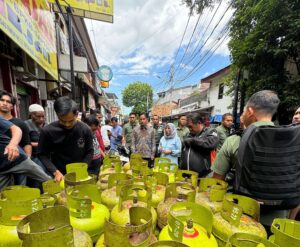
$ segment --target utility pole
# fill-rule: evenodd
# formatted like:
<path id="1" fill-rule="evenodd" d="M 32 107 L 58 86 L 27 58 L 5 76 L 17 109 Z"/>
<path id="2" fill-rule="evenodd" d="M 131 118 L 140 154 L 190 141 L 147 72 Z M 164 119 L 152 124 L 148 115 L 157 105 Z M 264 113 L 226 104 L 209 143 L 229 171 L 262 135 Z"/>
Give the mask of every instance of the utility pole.
<path id="1" fill-rule="evenodd" d="M 174 66 L 172 65 L 170 72 L 170 77 L 169 81 L 170 85 L 170 94 L 169 105 L 166 111 L 170 112 L 169 113 L 170 121 L 172 117 L 172 106 L 171 108 L 172 102 L 172 94 L 174 87 Z"/>
<path id="2" fill-rule="evenodd" d="M 238 102 L 238 98 L 240 87 L 239 89 L 240 85 L 241 69 L 239 69 L 236 79 L 235 84 L 234 98 L 233 113 L 234 121 L 234 125 L 237 129 L 237 114 Z"/>
<path id="3" fill-rule="evenodd" d="M 65 20 L 66 24 L 68 28 L 69 44 L 69 49 L 70 55 L 69 53 L 70 59 L 70 79 L 72 95 L 72 99 L 76 101 L 75 83 L 74 66 L 74 59 L 73 42 L 73 38 L 72 19 L 72 9 L 70 5 L 69 4 L 67 8 L 66 6 L 67 16 L 67 20 L 65 17 L 61 6 L 59 2 L 59 0 L 55 0 L 56 4 L 60 12 Z"/>

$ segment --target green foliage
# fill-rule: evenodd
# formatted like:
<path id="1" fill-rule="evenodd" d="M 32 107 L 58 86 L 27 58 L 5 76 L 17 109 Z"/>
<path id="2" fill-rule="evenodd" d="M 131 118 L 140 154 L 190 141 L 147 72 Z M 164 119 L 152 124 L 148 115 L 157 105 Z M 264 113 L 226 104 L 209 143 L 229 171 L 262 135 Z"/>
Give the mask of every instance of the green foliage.
<path id="1" fill-rule="evenodd" d="M 245 81 L 247 88 L 247 97 L 260 90 L 269 89 L 276 91 L 279 95 L 281 102 L 279 109 L 279 120 L 283 123 L 290 121 L 289 116 L 293 111 L 295 107 L 300 105 L 300 76 L 299 78 L 300 67 L 300 0 L 294 0 L 288 1 L 284 0 L 235 0 L 232 5 L 237 9 L 230 25 L 230 34 L 231 40 L 229 44 L 233 65 L 241 69 L 249 71 L 249 78 Z"/>
<path id="2" fill-rule="evenodd" d="M 183 3 L 189 8 L 192 13 L 195 12 L 198 14 L 201 14 L 205 8 L 211 8 L 216 2 L 220 2 L 220 0 L 182 0 Z"/>
<path id="3" fill-rule="evenodd" d="M 137 81 L 137 82 L 130 83 L 122 92 L 122 96 L 123 104 L 128 107 L 133 107 L 132 111 L 137 113 L 138 115 L 142 112 L 146 112 L 147 110 L 147 96 L 148 98 L 148 109 L 150 109 L 152 105 L 153 101 L 153 91 L 151 86 L 147 83 L 145 83 Z"/>

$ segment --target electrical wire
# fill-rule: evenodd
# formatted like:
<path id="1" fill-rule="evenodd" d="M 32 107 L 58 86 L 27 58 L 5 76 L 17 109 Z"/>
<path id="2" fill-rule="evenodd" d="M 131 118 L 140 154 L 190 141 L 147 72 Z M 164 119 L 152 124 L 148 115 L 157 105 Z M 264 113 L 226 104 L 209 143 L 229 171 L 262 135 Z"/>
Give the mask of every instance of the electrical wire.
<path id="1" fill-rule="evenodd" d="M 185 63 L 184 62 L 183 67 L 181 67 L 178 73 L 179 75 L 181 71 L 190 63 L 191 63 L 197 54 L 197 51 L 200 44 L 201 39 L 198 39 L 197 44 L 195 47 L 195 48 L 191 55 L 192 58 L 188 60 L 189 61 Z M 203 33 L 202 36 L 205 37 L 205 35 L 208 29 L 216 15 L 216 14 L 219 9 L 221 5 L 222 1 L 220 1 L 212 16 L 212 18 L 210 20 Z M 202 45 L 199 49 L 199 53 L 203 47 Z M 200 31 L 199 35 L 199 37 L 201 33 Z"/>
<path id="2" fill-rule="evenodd" d="M 202 15 L 201 13 L 198 17 L 196 24 L 194 27 L 192 34 L 187 45 L 185 49 L 185 51 L 177 67 L 174 72 L 175 75 L 176 71 L 180 66 L 182 62 L 185 57 L 185 55 L 186 55 L 190 45 L 193 37 L 198 26 L 200 19 L 202 16 Z"/>
<path id="3" fill-rule="evenodd" d="M 212 35 L 224 17 L 228 11 L 231 6 L 231 4 L 229 4 L 224 13 L 218 21 L 212 30 L 209 35 L 206 39 L 204 43 L 201 47 L 199 52 L 201 51 L 204 46 L 205 46 Z M 193 72 L 197 67 L 200 63 L 199 61 L 197 64 L 192 67 L 195 67 L 191 70 L 193 71 L 188 72 L 188 74 Z M 225 28 L 227 27 L 230 20 L 229 20 L 225 26 Z M 188 64 L 190 63 L 186 64 L 186 67 Z"/>
<path id="4" fill-rule="evenodd" d="M 211 47 L 211 49 L 207 51 L 203 57 L 201 58 L 196 67 L 194 67 L 194 69 L 187 74 L 184 78 L 176 80 L 179 82 L 182 82 L 189 78 L 197 72 L 199 71 L 215 52 L 224 42 L 228 36 L 229 34 L 229 32 L 228 32 L 219 40 L 221 41 L 214 44 L 215 47 Z M 206 60 L 205 58 L 206 56 Z"/>
<path id="5" fill-rule="evenodd" d="M 184 38 L 189 24 L 192 14 L 192 9 L 189 14 L 189 16 L 185 27 L 184 32 L 183 34 L 178 48 L 173 62 L 169 69 L 167 76 L 168 78 L 169 76 L 170 80 L 171 82 L 170 74 L 171 70 L 173 67 L 176 61 L 176 59 L 182 44 Z M 192 8 L 193 10 L 194 5 Z"/>

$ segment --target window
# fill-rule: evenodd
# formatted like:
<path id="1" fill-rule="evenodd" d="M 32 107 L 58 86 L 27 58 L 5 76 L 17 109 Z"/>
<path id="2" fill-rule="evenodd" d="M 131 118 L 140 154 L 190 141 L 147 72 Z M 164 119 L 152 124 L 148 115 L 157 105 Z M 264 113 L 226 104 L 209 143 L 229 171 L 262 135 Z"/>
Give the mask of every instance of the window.
<path id="1" fill-rule="evenodd" d="M 224 85 L 225 84 L 221 83 L 220 82 L 219 87 L 218 99 L 222 99 L 223 98 L 224 90 Z"/>

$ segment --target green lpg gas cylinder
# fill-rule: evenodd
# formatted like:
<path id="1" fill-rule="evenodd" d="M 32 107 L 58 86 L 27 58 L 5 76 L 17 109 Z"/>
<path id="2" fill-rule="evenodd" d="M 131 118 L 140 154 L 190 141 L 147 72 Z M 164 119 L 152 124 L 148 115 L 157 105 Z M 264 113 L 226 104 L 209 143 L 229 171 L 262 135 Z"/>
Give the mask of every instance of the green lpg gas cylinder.
<path id="1" fill-rule="evenodd" d="M 174 163 L 171 163 L 171 160 L 167 158 L 155 158 L 154 166 L 153 170 L 156 172 L 161 172 L 167 174 L 169 179 L 169 183 L 171 183 L 175 182 L 175 175 L 178 169 L 178 165 Z"/>
<path id="2" fill-rule="evenodd" d="M 145 185 L 149 188 L 150 188 L 152 193 L 151 206 L 155 208 L 157 208 L 158 204 L 165 199 L 166 186 L 167 186 L 169 180 L 168 175 L 165 174 L 160 172 L 153 172 L 153 174 L 149 176 L 145 176 Z"/>
<path id="3" fill-rule="evenodd" d="M 223 198 L 227 191 L 228 185 L 227 183 L 221 180 L 216 179 L 212 178 L 201 178 L 200 181 L 198 192 L 196 196 L 195 202 L 199 204 L 207 207 L 211 209 L 213 213 L 216 213 L 221 211 L 223 202 Z"/>
<path id="4" fill-rule="evenodd" d="M 17 247 L 21 246 L 21 242 L 17 235 L 17 231 L 16 227 L 20 220 L 24 218 L 27 215 L 38 210 L 42 209 L 42 203 L 40 199 L 40 193 L 39 189 L 27 188 L 21 188 L 9 188 L 9 190 L 3 190 L 0 195 L 0 247 Z"/>
<path id="5" fill-rule="evenodd" d="M 222 210 L 218 213 L 214 214 L 213 227 L 213 233 L 218 241 L 219 247 L 225 246 L 228 241 L 229 237 L 233 234 L 238 232 L 254 234 L 262 238 L 267 238 L 267 234 L 263 226 L 259 222 L 260 211 L 260 207 L 257 201 L 251 198 L 243 196 L 231 194 L 224 195 Z"/>
<path id="6" fill-rule="evenodd" d="M 101 192 L 108 188 L 108 178 L 110 174 L 118 173 L 122 173 L 123 172 L 122 169 L 121 161 L 117 160 L 116 160 L 111 163 L 108 164 L 104 170 L 100 172 L 99 179 L 97 183 L 97 185 Z"/>
<path id="7" fill-rule="evenodd" d="M 91 238 L 85 233 L 73 228 L 70 224 L 69 212 L 67 208 L 62 206 L 56 206 L 40 210 L 27 216 L 18 223 L 17 229 L 19 238 L 22 240 L 22 247 L 50 247 L 54 246 L 59 247 L 92 247 L 93 245 Z"/>
<path id="8" fill-rule="evenodd" d="M 131 162 L 134 160 L 142 160 L 142 158 L 141 154 L 137 153 L 132 153 L 134 154 L 131 154 L 129 162 L 125 163 L 123 166 L 123 170 L 126 174 L 130 169 L 131 171 Z"/>
<path id="9" fill-rule="evenodd" d="M 108 208 L 100 203 L 101 201 L 100 193 L 98 190 L 96 185 L 87 184 L 80 185 L 74 186 L 71 190 L 67 191 L 67 203 L 70 213 L 70 221 L 72 226 L 77 229 L 84 231 L 90 235 L 94 243 L 95 243 L 103 232 L 104 225 L 105 219 L 109 219 L 109 212 Z"/>
<path id="10" fill-rule="evenodd" d="M 104 233 L 101 237 L 97 243 L 96 247 L 104 247 L 102 246 L 111 247 L 120 247 L 118 246 L 127 247 L 134 247 L 132 246 L 141 247 L 146 247 L 150 244 L 151 240 L 152 232 L 152 214 L 150 210 L 146 208 L 138 207 L 131 207 L 129 210 L 129 219 L 128 224 L 124 225 L 119 225 L 114 223 L 110 221 L 105 221 L 105 229 Z"/>
<path id="11" fill-rule="evenodd" d="M 62 205 L 66 206 L 67 204 L 67 200 L 66 196 L 65 191 L 60 185 L 60 183 L 56 182 L 53 180 L 48 180 L 42 184 L 43 190 L 45 196 L 47 195 L 51 196 L 55 198 L 55 205 Z"/>
<path id="12" fill-rule="evenodd" d="M 99 176 L 112 173 L 118 173 L 122 172 L 122 164 L 119 156 L 113 155 L 106 155 L 104 159 L 103 158 L 103 163 L 100 169 Z"/>
<path id="13" fill-rule="evenodd" d="M 177 170 L 176 174 L 175 175 L 175 182 L 184 182 L 189 183 L 195 187 L 196 189 L 198 185 L 198 173 L 196 172 L 191 171 L 187 170 Z"/>
<path id="14" fill-rule="evenodd" d="M 176 241 L 168 240 L 170 241 L 167 240 L 163 241 L 158 241 L 149 245 L 148 247 L 189 247 L 189 246 L 183 243 Z"/>
<path id="15" fill-rule="evenodd" d="M 151 168 L 150 170 L 148 167 L 148 162 L 147 160 L 139 159 L 131 159 L 130 163 L 131 169 L 126 173 L 132 175 L 135 177 L 141 177 L 152 173 L 153 172 Z"/>
<path id="16" fill-rule="evenodd" d="M 276 244 L 275 244 L 268 240 L 260 237 L 259 236 L 247 233 L 236 233 L 232 235 L 231 236 L 226 245 L 226 247 L 280 247 Z"/>
<path id="17" fill-rule="evenodd" d="M 270 237 L 270 240 L 281 247 L 299 247 L 300 245 L 300 222 L 298 221 L 291 220 L 287 219 L 283 219 L 276 218 L 273 222 L 271 228 L 272 233 L 275 234 Z"/>
<path id="18" fill-rule="evenodd" d="M 183 182 L 175 182 L 177 183 L 172 183 L 167 185 L 166 189 L 165 200 L 159 203 L 157 207 L 158 223 L 159 228 L 161 229 L 167 225 L 168 216 L 169 214 L 170 208 L 174 203 L 179 202 L 187 201 L 190 202 L 194 202 L 195 200 L 196 188 L 189 183 Z"/>
<path id="19" fill-rule="evenodd" d="M 88 170 L 88 165 L 85 163 L 71 163 L 66 166 L 66 169 L 67 173 L 64 177 L 64 183 L 65 189 L 66 189 L 73 186 L 83 184 L 95 184 L 96 182 L 96 176 L 92 174 L 88 174 L 87 168 Z"/>
<path id="20" fill-rule="evenodd" d="M 110 174 L 108 178 L 108 188 L 101 193 L 101 202 L 111 210 L 114 206 L 118 204 L 119 200 L 120 192 L 122 186 L 125 186 L 133 184 L 133 176 L 123 173 L 117 173 L 113 174 Z"/>
<path id="21" fill-rule="evenodd" d="M 191 247 L 219 247 L 215 238 L 212 234 L 212 226 L 213 216 L 211 210 L 203 206 L 190 202 L 178 202 L 171 206 L 169 215 L 168 220 L 168 225 L 163 228 L 159 236 L 159 240 L 173 240 L 181 242 Z"/>
<path id="22" fill-rule="evenodd" d="M 147 208 L 151 211 L 152 215 L 153 225 L 154 227 L 156 224 L 157 218 L 157 214 L 155 210 L 151 205 L 151 190 L 145 186 L 139 185 L 130 185 L 128 186 L 124 186 L 121 188 L 119 202 L 112 210 L 111 213 L 111 222 L 116 223 L 114 224 L 122 225 L 124 226 L 130 222 L 129 208 L 133 207 L 143 207 Z"/>

